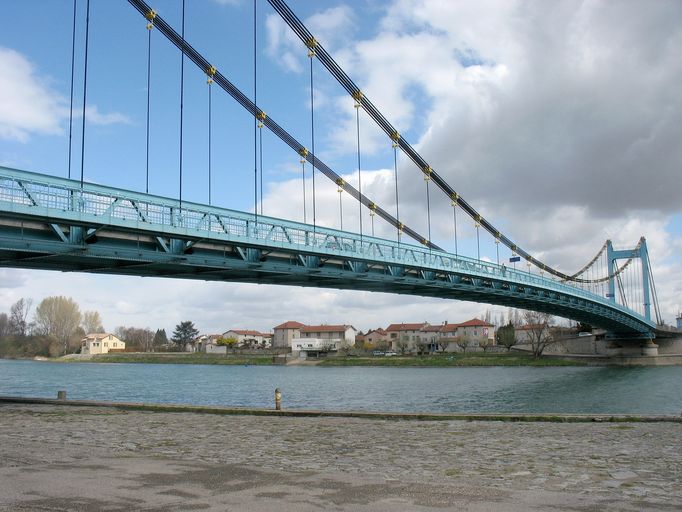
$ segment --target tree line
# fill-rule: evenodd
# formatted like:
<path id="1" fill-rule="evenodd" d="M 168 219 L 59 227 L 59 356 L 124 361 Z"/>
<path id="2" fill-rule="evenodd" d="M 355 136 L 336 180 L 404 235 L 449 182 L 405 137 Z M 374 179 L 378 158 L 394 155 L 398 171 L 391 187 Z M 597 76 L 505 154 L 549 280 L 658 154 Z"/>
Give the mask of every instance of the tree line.
<path id="1" fill-rule="evenodd" d="M 81 311 L 79 306 L 71 297 L 57 296 L 45 297 L 34 309 L 32 298 L 21 298 L 11 306 L 9 312 L 0 312 L 0 357 L 54 357 L 80 351 L 82 339 L 89 334 L 105 332 L 101 316 L 98 311 Z M 186 343 L 194 341 L 199 332 L 192 322 L 186 321 L 177 325 L 170 342 L 164 328 L 155 329 L 120 326 L 114 329 L 113 334 L 126 343 L 126 350 L 146 352 L 175 349 L 183 349 Z"/>

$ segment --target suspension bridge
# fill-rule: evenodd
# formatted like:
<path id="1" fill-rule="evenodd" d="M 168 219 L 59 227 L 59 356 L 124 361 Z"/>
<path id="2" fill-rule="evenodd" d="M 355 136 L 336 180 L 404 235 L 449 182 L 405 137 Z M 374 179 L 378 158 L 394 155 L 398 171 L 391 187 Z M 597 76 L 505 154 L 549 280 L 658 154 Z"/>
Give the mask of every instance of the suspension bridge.
<path id="1" fill-rule="evenodd" d="M 608 240 L 594 258 L 577 272 L 568 274 L 534 257 L 492 224 L 458 193 L 396 129 L 331 56 L 283 0 L 267 0 L 299 39 L 310 60 L 312 141 L 309 149 L 258 106 L 255 82 L 252 98 L 242 91 L 185 39 L 184 0 L 181 31 L 176 30 L 143 0 L 127 0 L 143 16 L 150 36 L 154 29 L 182 53 L 181 92 L 186 59 L 205 74 L 210 89 L 216 85 L 253 116 L 254 152 L 254 211 L 244 212 L 182 200 L 182 101 L 181 97 L 179 198 L 170 198 L 149 194 L 149 96 L 147 100 L 147 185 L 145 193 L 87 182 L 82 159 L 80 179 L 71 179 L 71 135 L 69 149 L 69 176 L 65 178 L 0 166 L 0 266 L 32 269 L 286 285 L 374 291 L 463 300 L 539 311 L 605 328 L 614 338 L 647 340 L 676 334 L 662 324 L 645 238 L 641 238 L 634 247 L 616 250 Z M 315 154 L 314 129 L 313 62 L 318 62 L 354 100 L 357 123 L 358 187 L 354 187 Z M 305 194 L 307 164 L 313 181 L 311 224 L 304 207 L 304 223 L 263 215 L 262 202 L 262 133 L 265 128 L 274 134 L 300 159 Z M 394 151 L 395 215 L 362 192 L 359 117 L 362 112 L 380 127 Z M 359 233 L 321 226 L 316 218 L 315 175 L 330 179 L 342 193 L 356 200 L 361 213 Z M 397 154 L 404 155 L 424 178 L 427 198 L 428 234 L 420 233 L 399 216 Z M 454 252 L 446 251 L 431 241 L 431 198 L 435 194 L 445 194 L 453 210 Z M 478 247 L 476 258 L 461 255 L 457 243 L 457 212 L 474 222 Z M 85 145 L 89 4 L 87 0 L 81 151 Z M 497 261 L 489 261 L 480 254 L 480 233 L 494 240 Z M 395 233 L 394 241 L 374 236 L 374 218 L 386 223 Z M 499 258 L 500 245 L 510 250 L 509 266 Z M 362 213 L 370 216 L 372 231 L 363 230 Z M 516 263 L 526 263 L 528 270 L 516 270 Z M 76 4 L 74 0 L 74 35 L 76 24 Z M 73 58 L 71 103 L 73 113 Z M 148 49 L 148 90 L 150 53 Z"/>

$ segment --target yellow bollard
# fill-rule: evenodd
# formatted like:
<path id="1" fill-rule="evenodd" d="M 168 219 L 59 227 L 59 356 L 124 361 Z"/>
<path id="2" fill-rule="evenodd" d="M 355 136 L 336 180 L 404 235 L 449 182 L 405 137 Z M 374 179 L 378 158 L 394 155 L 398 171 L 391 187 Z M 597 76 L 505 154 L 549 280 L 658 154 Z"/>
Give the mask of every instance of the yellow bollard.
<path id="1" fill-rule="evenodd" d="M 281 392 L 279 388 L 275 388 L 275 409 L 279 411 L 280 409 L 281 411 Z"/>

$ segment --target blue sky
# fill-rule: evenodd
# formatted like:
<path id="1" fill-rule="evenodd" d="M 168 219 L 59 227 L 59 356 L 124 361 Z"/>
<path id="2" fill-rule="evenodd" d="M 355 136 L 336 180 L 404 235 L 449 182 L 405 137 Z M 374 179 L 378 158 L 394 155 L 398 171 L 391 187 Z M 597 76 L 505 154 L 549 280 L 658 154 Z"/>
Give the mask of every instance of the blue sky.
<path id="1" fill-rule="evenodd" d="M 641 235 L 647 236 L 665 317 L 670 322 L 682 305 L 679 250 L 682 246 L 682 210 L 679 199 L 680 134 L 682 103 L 676 91 L 682 77 L 682 65 L 674 50 L 682 39 L 680 3 L 659 1 L 643 9 L 637 1 L 606 4 L 598 2 L 448 2 L 433 0 L 324 2 L 290 1 L 290 6 L 393 124 L 462 195 L 518 243 L 551 264 L 569 272 L 582 266 L 609 236 L 622 246 L 633 245 Z M 179 320 L 192 319 L 205 332 L 241 328 L 268 329 L 282 321 L 352 323 L 363 329 L 400 321 L 462 321 L 486 311 L 483 305 L 366 293 L 48 273 L 8 269 L 0 271 L 0 312 L 20 297 L 65 294 L 99 309 L 109 330 L 118 325 L 171 329 Z M 65 177 L 67 170 L 72 1 L 35 2 L 3 2 L 0 27 L 0 164 Z M 125 1 L 91 0 L 87 123 L 84 172 L 85 180 L 144 191 L 147 33 L 143 17 Z M 258 1 L 258 105 L 299 140 L 310 146 L 309 62 L 304 48 L 265 1 Z M 245 0 L 188 0 L 185 38 L 246 94 L 253 95 L 253 2 Z M 171 197 L 178 196 L 180 53 L 157 31 L 152 31 L 150 192 Z M 212 156 L 213 204 L 241 210 L 253 209 L 253 119 L 214 84 Z M 355 113 L 351 101 L 318 62 L 314 62 L 316 153 L 351 183 L 357 180 Z M 185 59 L 183 199 L 207 202 L 207 87 L 205 75 Z M 299 156 L 266 131 L 264 135 L 264 213 L 302 221 Z M 392 152 L 387 138 L 365 116 L 361 119 L 363 190 L 385 208 L 393 210 Z M 422 233 L 427 231 L 424 181 L 412 164 L 400 159 L 401 219 Z M 72 177 L 80 174 L 80 154 L 85 0 L 78 0 Z M 432 188 L 432 239 L 452 250 L 452 215 L 449 202 Z M 339 227 L 337 187 L 319 175 L 316 180 L 320 223 Z M 159 0 L 151 5 L 179 32 L 181 0 Z M 476 256 L 474 224 L 460 216 L 459 247 L 466 254 Z M 344 201 L 344 228 L 358 229 L 357 205 Z M 490 237 L 483 236 L 481 255 L 495 260 L 495 249 Z M 269 306 L 285 297 L 294 304 L 274 314 Z M 117 289 L 115 299 L 101 299 L 96 291 L 102 287 Z M 393 237 L 388 227 L 377 225 L 377 234 Z"/>

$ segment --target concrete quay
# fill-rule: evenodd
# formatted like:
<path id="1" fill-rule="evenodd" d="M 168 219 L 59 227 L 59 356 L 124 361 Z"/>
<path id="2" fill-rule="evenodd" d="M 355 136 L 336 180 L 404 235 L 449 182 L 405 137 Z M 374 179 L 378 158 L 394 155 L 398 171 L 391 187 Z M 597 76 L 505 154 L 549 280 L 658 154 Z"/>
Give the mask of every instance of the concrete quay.
<path id="1" fill-rule="evenodd" d="M 410 421 L 330 416 L 273 416 L 137 410 L 114 407 L 13 403 L 0 401 L 0 511 L 32 510 L 49 511 L 141 510 L 152 511 L 216 510 L 293 511 L 331 510 L 390 511 L 463 510 L 467 511 L 576 510 L 679 510 L 682 506 L 682 424 L 674 422 L 571 422 L 467 421 L 452 419 Z"/>

